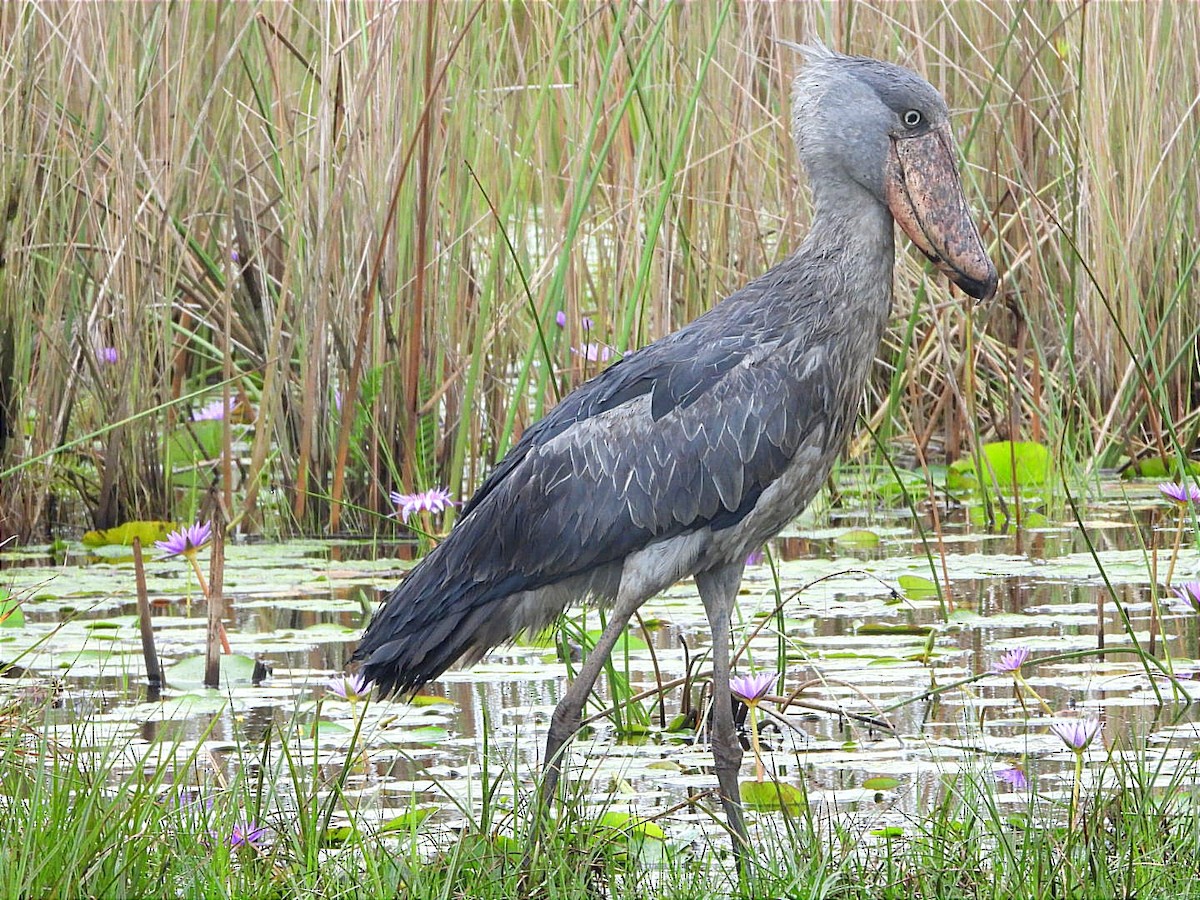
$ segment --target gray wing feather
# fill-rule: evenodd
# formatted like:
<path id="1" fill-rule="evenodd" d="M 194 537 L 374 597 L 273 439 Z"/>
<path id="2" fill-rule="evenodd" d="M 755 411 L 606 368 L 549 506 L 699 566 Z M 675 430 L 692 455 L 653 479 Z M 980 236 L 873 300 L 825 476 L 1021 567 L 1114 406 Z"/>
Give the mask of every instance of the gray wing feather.
<path id="1" fill-rule="evenodd" d="M 457 527 L 389 596 L 354 654 L 385 691 L 418 688 L 462 656 L 473 659 L 528 625 L 549 621 L 569 599 L 567 585 L 605 595 L 616 590 L 621 560 L 650 543 L 707 527 L 715 531 L 735 525 L 751 512 L 763 492 L 790 467 L 801 442 L 833 445 L 843 430 L 836 420 L 848 414 L 832 405 L 843 401 L 825 388 L 846 380 L 808 331 L 755 319 L 755 292 L 778 290 L 780 273 L 769 274 L 682 330 L 622 360 L 573 393 L 525 433 L 465 507 Z M 544 588 L 554 599 L 527 606 L 519 599 Z M 814 462 L 813 483 L 825 478 Z M 742 327 L 729 334 L 728 321 L 738 321 Z M 783 333 L 794 343 L 780 346 Z"/>

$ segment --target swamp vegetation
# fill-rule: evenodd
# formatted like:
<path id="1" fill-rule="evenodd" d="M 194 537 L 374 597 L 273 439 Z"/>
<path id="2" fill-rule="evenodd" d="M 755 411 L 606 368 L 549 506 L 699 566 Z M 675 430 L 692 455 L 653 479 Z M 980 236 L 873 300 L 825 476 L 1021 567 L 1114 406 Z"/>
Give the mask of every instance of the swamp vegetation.
<path id="1" fill-rule="evenodd" d="M 0 4 L 0 713 L 0 896 L 644 897 L 1116 897 L 1200 895 L 1200 729 L 1193 706 L 1200 655 L 1200 522 L 1188 492 L 1199 430 L 1200 8 L 1184 3 L 298 3 Z M 524 427 L 601 366 L 692 318 L 798 245 L 809 215 L 786 125 L 794 41 L 809 37 L 921 70 L 955 109 L 965 185 L 1002 278 L 994 304 L 966 304 L 901 244 L 893 321 L 872 376 L 857 437 L 820 500 L 752 567 L 734 625 L 740 672 L 777 678 L 746 714 L 754 862 L 743 885 L 732 871 L 706 768 L 704 616 L 690 583 L 653 600 L 618 652 L 572 759 L 573 794 L 537 855 L 525 846 L 543 720 L 603 620 L 594 609 L 438 682 L 425 699 L 377 701 L 337 676 L 378 597 L 453 519 L 453 507 L 402 516 L 392 497 L 447 488 L 451 502 L 467 496 Z M 147 693 L 139 636 L 127 523 L 143 523 L 142 542 L 194 521 L 222 523 L 227 637 L 219 692 L 201 687 L 206 602 L 195 567 L 147 552 L 146 583 L 166 686 Z"/>

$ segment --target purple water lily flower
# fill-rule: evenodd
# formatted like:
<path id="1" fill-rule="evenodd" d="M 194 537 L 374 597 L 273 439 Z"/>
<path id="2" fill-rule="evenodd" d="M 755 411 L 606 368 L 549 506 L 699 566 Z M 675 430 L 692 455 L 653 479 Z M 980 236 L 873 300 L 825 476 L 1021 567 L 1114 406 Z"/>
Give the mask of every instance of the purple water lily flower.
<path id="1" fill-rule="evenodd" d="M 1200 581 L 1187 581 L 1173 587 L 1172 590 L 1176 597 L 1186 602 L 1194 609 L 1200 610 Z"/>
<path id="2" fill-rule="evenodd" d="M 97 357 L 100 362 L 111 365 L 118 362 L 119 356 L 117 349 L 111 346 L 106 346 L 98 349 L 97 353 Z"/>
<path id="3" fill-rule="evenodd" d="M 732 693 L 748 704 L 758 703 L 772 688 L 777 678 L 777 674 L 769 673 L 760 673 L 753 675 L 731 677 L 729 685 Z"/>
<path id="4" fill-rule="evenodd" d="M 1061 739 L 1068 748 L 1077 753 L 1083 753 L 1101 730 L 1101 724 L 1098 718 L 1090 717 L 1086 719 L 1066 718 L 1054 720 L 1050 724 L 1050 730 Z"/>
<path id="5" fill-rule="evenodd" d="M 222 399 L 217 399 L 192 412 L 192 421 L 202 421 L 221 420 L 225 418 L 228 412 L 232 411 L 232 400 L 228 409 Z"/>
<path id="6" fill-rule="evenodd" d="M 210 522 L 194 524 L 169 533 L 166 539 L 161 541 L 155 541 L 155 547 L 164 552 L 163 560 L 172 556 L 193 554 L 211 541 L 212 537 L 212 527 Z"/>
<path id="7" fill-rule="evenodd" d="M 374 685 L 373 681 L 369 680 L 359 673 L 335 675 L 326 683 L 326 690 L 342 699 L 351 700 L 357 700 L 364 699 L 370 692 Z"/>
<path id="8" fill-rule="evenodd" d="M 235 823 L 228 837 L 228 843 L 231 850 L 240 847 L 249 847 L 253 849 L 259 849 L 265 845 L 268 834 L 267 829 L 252 821 L 247 820 Z"/>
<path id="9" fill-rule="evenodd" d="M 560 328 L 565 328 L 567 321 L 567 317 L 565 312 L 560 310 L 556 313 L 555 318 L 556 325 Z"/>
<path id="10" fill-rule="evenodd" d="M 407 523 L 412 515 L 424 511 L 432 513 L 440 513 L 454 504 L 448 491 L 442 488 L 433 488 L 426 491 L 414 494 L 403 494 L 396 492 L 391 492 L 389 496 L 403 522 Z"/>
<path id="11" fill-rule="evenodd" d="M 1158 485 L 1159 491 L 1168 499 L 1179 504 L 1192 503 L 1200 503 L 1200 489 L 1192 484 L 1178 484 L 1166 482 Z"/>
<path id="12" fill-rule="evenodd" d="M 990 671 L 994 674 L 1006 674 L 1019 672 L 1024 664 L 1031 658 L 1031 650 L 1026 647 L 1018 647 L 1005 651 L 997 661 L 992 664 Z"/>
<path id="13" fill-rule="evenodd" d="M 1020 767 L 1013 765 L 995 772 L 995 778 L 997 782 L 1007 784 L 1017 790 L 1023 790 L 1029 788 L 1029 780 L 1026 774 Z"/>

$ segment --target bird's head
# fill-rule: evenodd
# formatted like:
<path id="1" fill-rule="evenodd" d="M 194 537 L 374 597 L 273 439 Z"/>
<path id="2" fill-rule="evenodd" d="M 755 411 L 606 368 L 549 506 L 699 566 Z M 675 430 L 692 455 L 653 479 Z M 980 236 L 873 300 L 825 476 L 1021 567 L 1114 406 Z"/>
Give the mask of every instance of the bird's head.
<path id="1" fill-rule="evenodd" d="M 956 285 L 975 299 L 988 299 L 995 293 L 998 279 L 971 214 L 961 184 L 947 106 L 941 95 L 924 79 L 908 69 L 872 59 L 840 55 L 819 44 L 793 46 L 809 59 L 793 83 L 792 131 L 801 158 L 817 190 L 821 180 L 857 186 L 885 206 L 912 241 Z"/>

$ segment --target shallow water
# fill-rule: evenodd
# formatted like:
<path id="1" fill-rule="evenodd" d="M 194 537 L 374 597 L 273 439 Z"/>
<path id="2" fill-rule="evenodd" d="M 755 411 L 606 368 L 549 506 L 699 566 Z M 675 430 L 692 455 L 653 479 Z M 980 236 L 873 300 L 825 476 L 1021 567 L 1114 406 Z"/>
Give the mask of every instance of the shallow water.
<path id="1" fill-rule="evenodd" d="M 753 633 L 737 669 L 776 672 L 778 658 L 787 660 L 780 696 L 804 685 L 800 699 L 825 709 L 788 708 L 789 727 L 764 724 L 764 768 L 780 780 L 806 788 L 811 803 L 866 824 L 904 827 L 939 801 L 948 776 L 967 771 L 988 779 L 996 769 L 1019 764 L 1046 794 L 1063 790 L 1073 757 L 1047 728 L 1049 714 L 1103 717 L 1105 743 L 1181 761 L 1198 740 L 1197 718 L 1185 692 L 1128 652 L 1132 639 L 1154 651 L 1175 673 L 1190 673 L 1200 642 L 1196 612 L 1161 589 L 1156 615 L 1150 595 L 1171 566 L 1176 520 L 1152 487 L 1113 484 L 1084 513 L 1086 528 L 1067 523 L 994 535 L 971 523 L 970 509 L 946 510 L 918 521 L 890 512 L 861 512 L 812 525 L 802 522 L 771 546 L 772 561 L 749 567 L 734 622 L 738 648 Z M 90 557 L 79 546 L 10 548 L 0 554 L 0 584 L 22 600 L 25 626 L 0 628 L 0 660 L 27 670 L 0 689 L 25 705 L 59 690 L 51 722 L 65 732 L 86 722 L 90 741 L 127 740 L 130 768 L 166 753 L 203 760 L 176 777 L 197 780 L 259 766 L 256 746 L 285 739 L 333 772 L 347 762 L 346 747 L 359 717 L 367 756 L 353 755 L 348 797 L 367 817 L 392 818 L 415 802 L 439 805 L 438 819 L 452 825 L 478 799 L 484 746 L 494 775 L 507 769 L 532 784 L 549 716 L 569 671 L 552 646 L 503 647 L 472 669 L 450 671 L 424 692 L 445 700 L 424 705 L 393 701 L 352 704 L 328 694 L 324 684 L 346 661 L 372 607 L 409 565 L 410 545 L 295 540 L 283 545 L 232 543 L 226 553 L 227 628 L 233 651 L 220 692 L 202 689 L 195 662 L 203 653 L 206 611 L 197 587 L 179 559 L 146 563 L 158 647 L 169 681 L 157 699 L 148 697 L 138 635 L 131 561 Z M 573 744 L 572 773 L 599 802 L 649 815 L 715 787 L 707 741 L 661 728 L 679 713 L 685 691 L 673 688 L 660 709 L 646 700 L 650 728 L 624 738 L 607 718 L 596 722 Z M 708 630 L 694 586 L 688 581 L 651 600 L 641 611 L 647 648 L 631 648 L 616 663 L 636 691 L 683 676 L 689 658 L 702 673 Z M 1004 650 L 1020 646 L 1035 652 L 1025 672 L 1032 693 L 1018 693 L 1012 676 L 986 674 Z M 715 828 L 710 814 L 686 806 L 667 821 L 682 840 Z M 1190 524 L 1174 566 L 1173 583 L 1196 577 L 1200 565 Z M 945 601 L 915 592 L 902 576 L 938 580 L 950 586 Z M 894 735 L 828 711 L 838 708 L 886 720 Z M 1099 647 L 1107 653 L 1042 664 L 1039 659 Z M 578 613 L 578 632 L 601 627 L 595 610 Z M 270 665 L 270 677 L 251 683 L 253 659 Z M 1024 803 L 1024 793 L 1002 787 L 1001 803 Z M 1096 743 L 1088 756 L 1101 760 L 1106 750 Z M 755 777 L 748 752 L 742 777 Z M 687 702 L 703 702 L 695 684 Z"/>

